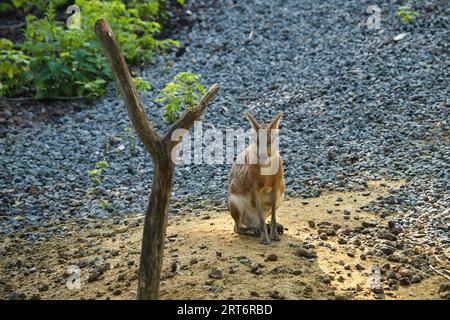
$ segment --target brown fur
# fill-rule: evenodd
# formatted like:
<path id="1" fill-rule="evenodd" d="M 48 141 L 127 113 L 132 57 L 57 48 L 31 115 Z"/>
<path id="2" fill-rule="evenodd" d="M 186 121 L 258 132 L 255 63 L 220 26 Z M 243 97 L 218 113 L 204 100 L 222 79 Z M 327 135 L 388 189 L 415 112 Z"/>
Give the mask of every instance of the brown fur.
<path id="1" fill-rule="evenodd" d="M 261 242 L 266 244 L 269 243 L 268 235 L 265 223 L 265 219 L 270 215 L 272 215 L 270 232 L 272 240 L 279 240 L 279 236 L 276 230 L 275 210 L 281 204 L 284 194 L 285 189 L 282 165 L 282 160 L 276 149 L 274 154 L 271 153 L 271 142 L 272 138 L 270 129 L 277 129 L 282 114 L 278 114 L 268 125 L 261 125 L 250 115 L 246 115 L 256 134 L 261 129 L 268 129 L 267 148 L 267 154 L 273 161 L 277 159 L 279 164 L 278 171 L 272 175 L 265 175 L 261 174 L 261 169 L 268 166 L 261 163 L 259 156 L 256 164 L 249 164 L 249 158 L 251 154 L 257 152 L 259 145 L 258 139 L 237 157 L 245 157 L 245 164 L 234 163 L 229 176 L 228 195 L 228 203 L 230 212 L 235 222 L 235 232 L 246 234 L 255 234 L 255 229 L 259 230 L 261 237 Z M 261 207 L 258 210 L 258 201 Z"/>

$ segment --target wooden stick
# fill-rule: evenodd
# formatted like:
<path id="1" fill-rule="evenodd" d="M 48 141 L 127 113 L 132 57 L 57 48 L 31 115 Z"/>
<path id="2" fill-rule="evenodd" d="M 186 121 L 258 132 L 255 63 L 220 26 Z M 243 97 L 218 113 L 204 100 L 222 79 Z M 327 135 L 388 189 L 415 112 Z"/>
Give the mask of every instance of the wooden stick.
<path id="1" fill-rule="evenodd" d="M 175 165 L 171 157 L 172 149 L 177 143 L 171 141 L 172 132 L 179 128 L 188 129 L 193 126 L 194 121 L 200 117 L 208 104 L 218 92 L 219 88 L 217 84 L 213 85 L 195 108 L 186 111 L 177 122 L 173 124 L 163 139 L 154 130 L 143 108 L 127 65 L 111 29 L 107 22 L 103 19 L 99 19 L 95 24 L 95 32 L 104 50 L 120 91 L 122 95 L 131 121 L 140 139 L 153 159 L 154 173 L 152 186 L 144 221 L 144 227 L 140 260 L 137 299 L 158 299 L 165 239 L 167 225 L 169 205 L 172 188 Z"/>
<path id="2" fill-rule="evenodd" d="M 438 270 L 431 265 L 429 265 L 430 269 L 431 269 L 436 273 L 444 277 L 448 280 L 450 280 L 450 276 L 449 276 Z"/>
<path id="3" fill-rule="evenodd" d="M 214 84 L 202 98 L 196 107 L 186 110 L 181 116 L 170 128 L 164 137 L 164 141 L 169 144 L 172 144 L 172 147 L 176 145 L 179 141 L 171 141 L 172 135 L 174 131 L 178 129 L 182 129 L 189 130 L 193 126 L 194 122 L 200 118 L 204 111 L 206 107 L 215 96 L 219 90 L 219 84 Z"/>
<path id="4" fill-rule="evenodd" d="M 147 149 L 150 153 L 152 157 L 157 157 L 160 150 L 161 142 L 160 138 L 153 128 L 147 117 L 137 94 L 137 91 L 126 63 L 113 33 L 107 22 L 103 19 L 98 19 L 95 24 L 95 33 L 103 48 L 123 98 L 130 118 L 135 129 L 139 137 Z"/>

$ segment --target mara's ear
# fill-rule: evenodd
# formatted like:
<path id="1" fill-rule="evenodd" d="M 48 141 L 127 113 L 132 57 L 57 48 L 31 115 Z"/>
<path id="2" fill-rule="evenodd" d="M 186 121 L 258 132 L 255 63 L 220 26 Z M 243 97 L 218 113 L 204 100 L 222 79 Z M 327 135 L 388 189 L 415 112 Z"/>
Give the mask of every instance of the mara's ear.
<path id="1" fill-rule="evenodd" d="M 261 126 L 260 125 L 256 120 L 250 113 L 246 113 L 245 116 L 245 117 L 251 124 L 253 129 L 256 130 L 260 129 Z"/>
<path id="2" fill-rule="evenodd" d="M 270 123 L 269 126 L 270 129 L 273 130 L 278 129 L 280 121 L 282 117 L 283 113 L 281 112 L 277 114 Z"/>

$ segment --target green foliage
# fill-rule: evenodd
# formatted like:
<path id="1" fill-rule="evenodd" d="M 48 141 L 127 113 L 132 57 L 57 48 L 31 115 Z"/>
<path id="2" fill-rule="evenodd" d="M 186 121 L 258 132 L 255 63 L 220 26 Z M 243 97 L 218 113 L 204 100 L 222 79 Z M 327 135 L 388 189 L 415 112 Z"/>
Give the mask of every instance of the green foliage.
<path id="1" fill-rule="evenodd" d="M 357 97 L 357 93 L 356 92 L 352 92 L 350 98 L 350 100 L 352 108 L 355 108 L 356 104 Z"/>
<path id="2" fill-rule="evenodd" d="M 108 162 L 103 160 L 104 161 L 101 161 L 97 162 L 95 166 L 97 169 L 101 169 L 108 168 L 109 166 Z"/>
<path id="3" fill-rule="evenodd" d="M 110 203 L 108 199 L 107 199 L 104 198 L 100 199 L 99 203 L 101 207 L 106 208 L 110 205 Z"/>
<path id="4" fill-rule="evenodd" d="M 1 3 L 0 4 L 0 12 L 8 12 L 14 10 L 14 7 L 12 3 L 10 2 L 12 1 L 6 1 Z"/>
<path id="5" fill-rule="evenodd" d="M 101 184 L 102 182 L 101 176 L 103 172 L 103 169 L 105 169 L 109 167 L 109 165 L 107 161 L 98 161 L 97 163 L 96 161 L 95 168 L 87 171 L 91 179 L 94 184 L 94 189 L 95 191 L 95 186 Z M 88 193 L 92 193 L 94 192 L 90 192 Z"/>
<path id="6" fill-rule="evenodd" d="M 407 5 L 405 5 L 397 8 L 395 15 L 404 23 L 411 23 L 415 18 L 419 16 L 419 13 L 416 11 L 412 10 L 411 6 Z"/>
<path id="7" fill-rule="evenodd" d="M 139 13 L 139 17 L 144 20 L 155 20 L 164 21 L 167 17 L 166 12 L 168 9 L 168 0 L 144 0 L 146 1 L 138 0 L 129 0 L 127 6 L 131 8 L 137 9 Z M 176 0 L 180 5 L 184 5 L 185 0 Z"/>
<path id="8" fill-rule="evenodd" d="M 151 87 L 150 83 L 142 78 L 138 77 L 134 77 L 136 78 L 133 78 L 134 83 L 138 91 L 142 91 L 143 92 L 149 90 Z"/>
<path id="9" fill-rule="evenodd" d="M 54 98 L 65 96 L 74 96 L 95 97 L 103 95 L 106 83 L 113 78 L 102 49 L 94 34 L 94 24 L 98 18 L 103 17 L 109 22 L 127 62 L 133 64 L 139 64 L 152 59 L 156 52 L 163 51 L 174 46 L 179 46 L 178 42 L 170 39 L 164 40 L 155 40 L 155 35 L 160 32 L 160 24 L 154 21 L 145 21 L 140 18 L 139 9 L 131 6 L 127 7 L 119 0 L 100 1 L 96 0 L 76 0 L 75 4 L 80 7 L 80 13 L 72 15 L 72 25 L 67 28 L 64 22 L 56 20 L 54 8 L 68 0 L 41 0 L 33 3 L 37 7 L 44 2 L 46 10 L 44 18 L 39 19 L 32 15 L 26 16 L 25 40 L 21 46 L 22 50 L 29 58 L 19 51 L 14 53 L 2 52 L 7 58 L 0 60 L 9 62 L 14 68 L 14 83 L 2 81 L 2 85 L 5 89 L 0 90 L 0 96 L 16 90 L 17 84 L 22 82 L 22 77 L 30 80 L 36 92 L 36 99 Z M 150 84 L 141 78 L 136 78 L 135 83 L 138 90 L 146 90 L 150 89 Z M 0 79 L 6 78 L 11 79 L 12 67 L 8 65 L 0 70 Z M 159 3 L 166 0 L 151 0 L 142 3 L 150 5 L 154 2 Z M 154 7 L 151 12 L 155 13 L 160 7 Z M 22 5 L 18 0 L 17 5 Z"/>
<path id="10" fill-rule="evenodd" d="M 89 187 L 87 190 L 87 195 L 91 195 L 97 193 L 97 190 L 95 186 L 93 187 Z"/>
<path id="11" fill-rule="evenodd" d="M 102 172 L 102 170 L 98 169 L 92 169 L 88 171 L 88 173 L 91 179 L 95 186 L 101 184 L 102 181 L 100 176 Z"/>
<path id="12" fill-rule="evenodd" d="M 0 5 L 0 12 L 6 12 L 16 10 L 18 9 L 27 12 L 34 8 L 42 12 L 45 12 L 48 6 L 51 5 L 54 7 L 60 6 L 68 3 L 68 0 L 36 0 L 32 1 L 26 0 L 5 0 Z"/>
<path id="13" fill-rule="evenodd" d="M 166 0 L 148 0 L 144 1 L 140 0 L 132 0 L 128 2 L 128 7 L 136 9 L 139 13 L 139 17 L 142 19 L 154 19 L 158 17 L 158 16 L 161 12 L 162 7 L 166 6 Z"/>
<path id="14" fill-rule="evenodd" d="M 89 175 L 92 177 L 98 177 L 100 175 L 101 171 L 102 170 L 96 169 L 92 169 L 88 171 Z"/>
<path id="15" fill-rule="evenodd" d="M 201 200 L 200 204 L 203 206 L 206 206 L 211 205 L 211 200 L 207 199 L 203 199 L 205 200 Z"/>
<path id="16" fill-rule="evenodd" d="M 136 136 L 134 131 L 132 127 L 127 127 L 123 129 L 125 136 L 124 138 L 128 140 L 130 145 L 130 150 L 132 154 L 135 154 L 137 150 L 136 140 Z"/>
<path id="17" fill-rule="evenodd" d="M 180 46 L 177 41 L 169 40 L 157 40 L 153 37 L 160 32 L 161 27 L 160 24 L 154 21 L 145 21 L 140 19 L 138 9 L 134 8 L 127 8 L 121 1 L 115 0 L 106 1 L 92 0 L 77 0 L 76 3 L 80 8 L 82 17 L 82 24 L 81 29 L 86 30 L 87 36 L 90 40 L 95 40 L 95 36 L 93 29 L 95 22 L 99 17 L 103 17 L 109 22 L 124 55 L 127 61 L 133 63 L 139 63 L 151 59 L 157 49 L 165 49 L 172 46 Z"/>
<path id="18" fill-rule="evenodd" d="M 32 15 L 27 16 L 27 25 L 25 33 L 25 40 L 22 47 L 31 57 L 31 75 L 37 99 L 48 98 L 53 98 L 61 96 L 80 96 L 93 97 L 102 95 L 107 80 L 112 78 L 111 72 L 98 42 L 86 37 L 86 32 L 80 29 L 65 29 L 63 22 L 54 21 L 54 13 L 51 6 L 43 19 L 37 19 Z"/>
<path id="19" fill-rule="evenodd" d="M 183 72 L 174 76 L 173 81 L 166 84 L 159 96 L 155 101 L 164 103 L 164 108 L 163 117 L 167 123 L 173 123 L 179 116 L 182 111 L 191 108 L 196 105 L 199 100 L 206 92 L 205 90 L 199 81 L 200 76 L 198 75 L 187 72 Z"/>
<path id="20" fill-rule="evenodd" d="M 0 96 L 4 95 L 16 90 L 26 88 L 28 81 L 24 75 L 29 71 L 30 59 L 28 56 L 24 55 L 22 51 L 15 50 L 12 42 L 6 39 L 0 39 Z"/>

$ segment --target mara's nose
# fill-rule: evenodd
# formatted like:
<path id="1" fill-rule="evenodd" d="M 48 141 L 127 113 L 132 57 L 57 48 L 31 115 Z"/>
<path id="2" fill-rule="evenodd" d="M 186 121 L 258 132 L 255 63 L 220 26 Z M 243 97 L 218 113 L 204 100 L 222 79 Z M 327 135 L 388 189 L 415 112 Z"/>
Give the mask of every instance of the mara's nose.
<path id="1" fill-rule="evenodd" d="M 259 162 L 262 164 L 268 164 L 269 160 L 269 157 L 266 155 L 260 155 L 259 158 Z"/>

